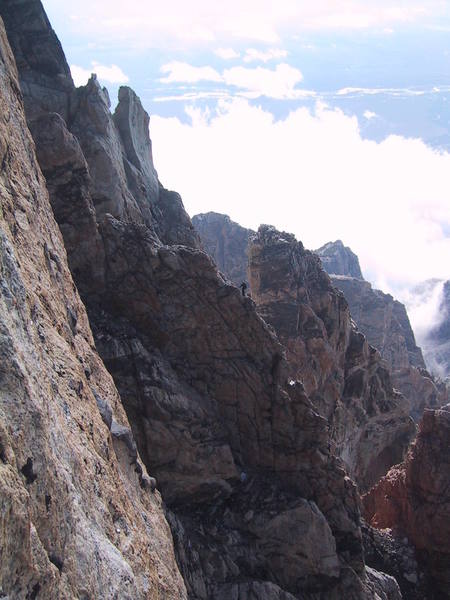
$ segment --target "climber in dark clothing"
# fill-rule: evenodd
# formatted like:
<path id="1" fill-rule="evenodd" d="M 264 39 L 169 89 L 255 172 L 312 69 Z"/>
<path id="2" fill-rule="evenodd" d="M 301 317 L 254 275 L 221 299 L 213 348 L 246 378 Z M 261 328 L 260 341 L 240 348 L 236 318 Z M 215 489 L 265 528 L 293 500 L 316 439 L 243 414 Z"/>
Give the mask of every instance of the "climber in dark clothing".
<path id="1" fill-rule="evenodd" d="M 240 286 L 240 288 L 242 292 L 242 296 L 246 297 L 247 284 L 245 281 L 243 281 Z"/>

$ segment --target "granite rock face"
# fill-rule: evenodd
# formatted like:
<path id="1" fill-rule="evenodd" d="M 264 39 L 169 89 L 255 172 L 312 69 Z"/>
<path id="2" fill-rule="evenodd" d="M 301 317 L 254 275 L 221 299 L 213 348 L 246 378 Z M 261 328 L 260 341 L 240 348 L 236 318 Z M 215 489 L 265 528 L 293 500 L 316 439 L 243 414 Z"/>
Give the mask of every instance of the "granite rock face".
<path id="1" fill-rule="evenodd" d="M 287 350 L 292 380 L 299 379 L 319 412 L 326 417 L 330 425 L 331 437 L 336 451 L 345 461 L 351 473 L 362 489 L 368 489 L 392 465 L 401 459 L 414 432 L 414 426 L 407 412 L 407 404 L 404 398 L 393 390 L 389 373 L 377 350 L 369 345 L 363 334 L 352 323 L 347 303 L 343 295 L 334 288 L 318 257 L 305 249 L 291 234 L 278 232 L 273 227 L 261 226 L 256 236 L 252 238 L 249 253 L 249 270 L 252 295 L 264 320 L 272 325 Z"/>
<path id="2" fill-rule="evenodd" d="M 347 276 L 330 276 L 334 285 L 343 292 L 348 302 L 352 317 L 367 337 L 371 344 L 375 346 L 393 370 L 402 369 L 412 366 L 425 369 L 425 365 L 421 350 L 416 344 L 405 306 L 391 296 L 373 288 L 369 282 Z"/>
<path id="3" fill-rule="evenodd" d="M 63 380 L 69 374 L 74 388 L 68 408 L 81 418 L 83 436 L 95 436 L 97 425 L 99 444 L 108 440 L 126 473 L 114 472 L 115 505 L 101 512 L 110 498 L 108 486 L 96 485 L 89 466 L 89 482 L 99 499 L 85 498 L 81 505 L 99 507 L 98 524 L 112 515 L 119 567 L 113 569 L 111 588 L 88 589 L 84 597 L 103 598 L 116 591 L 119 598 L 140 598 L 145 585 L 148 598 L 183 598 L 186 593 L 173 563 L 171 540 L 160 510 L 156 484 L 165 498 L 179 565 L 190 598 L 208 600 L 234 598 L 323 600 L 397 598 L 391 579 L 365 570 L 357 489 L 329 447 L 327 421 L 316 412 L 302 385 L 290 381 L 290 367 L 285 359 L 283 346 L 257 311 L 253 302 L 222 277 L 204 251 L 177 194 L 166 190 L 158 182 L 151 158 L 146 116 L 132 90 L 121 90 L 115 115 L 110 115 L 108 95 L 93 77 L 86 87 L 68 91 L 70 117 L 55 109 L 27 116 L 49 184 L 51 202 L 67 243 L 68 260 L 86 306 L 98 349 L 122 397 L 108 393 L 96 382 L 94 369 L 79 367 L 82 386 L 69 369 L 61 368 Z M 87 319 L 80 301 L 63 313 L 69 342 Z M 78 586 L 101 579 L 109 564 L 90 556 L 81 565 L 90 575 L 75 579 Z M 20 459 L 21 476 L 28 487 L 41 480 L 31 447 Z M 85 450 L 73 452 L 78 471 L 70 465 L 63 469 L 70 481 L 83 470 Z M 92 262 L 76 256 L 78 243 L 84 244 Z M 128 562 L 131 573 L 126 578 L 121 572 L 120 552 Z M 20 10 L 19 0 L 2 5 L 0 11 Z M 47 262 L 55 270 L 58 256 L 51 246 Z M 108 477 L 115 460 L 113 456 L 98 476 Z M 96 426 L 89 426 L 89 405 L 95 410 Z M 132 506 L 122 506 L 122 484 Z M 76 556 L 69 555 L 74 574 L 79 568 Z M 48 539 L 58 547 L 58 535 L 51 530 Z M 64 359 L 70 361 L 70 351 L 64 346 Z M 16 559 L 10 559 L 8 572 L 15 568 Z M 95 357 L 92 338 L 86 344 Z M 62 241 L 54 225 L 62 257 Z M 20 213 L 15 220 L 27 226 Z M 52 591 L 41 597 L 60 597 Z M 136 533 L 137 544 L 127 542 Z M 55 528 L 65 525 L 55 518 Z M 87 393 L 82 405 L 78 395 Z M 93 394 L 83 391 L 92 384 Z"/>
<path id="4" fill-rule="evenodd" d="M 67 121 L 70 108 L 70 94 L 74 86 L 68 65 L 59 41 L 49 22 L 41 3 L 34 0 L 2 0 L 2 15 L 8 34 L 8 39 L 11 46 L 20 75 L 21 86 L 26 110 L 31 119 L 50 112 L 57 112 Z"/>
<path id="5" fill-rule="evenodd" d="M 406 535 L 415 546 L 420 567 L 424 570 L 428 578 L 427 583 L 430 598 L 450 598 L 450 497 L 449 484 L 450 462 L 450 404 L 438 410 L 426 410 L 421 421 L 418 435 L 403 463 L 392 468 L 389 472 L 364 498 L 365 515 L 370 524 L 378 528 L 394 528 L 400 537 Z"/>
<path id="6" fill-rule="evenodd" d="M 204 214 L 194 215 L 192 222 L 199 235 L 205 250 L 214 260 L 219 270 L 224 274 L 237 286 L 248 279 L 247 271 L 249 238 L 256 233 L 249 229 L 244 228 L 230 219 L 227 215 L 210 212 Z"/>
<path id="7" fill-rule="evenodd" d="M 351 315 L 370 343 L 378 349 L 390 368 L 393 384 L 410 402 L 410 414 L 418 422 L 425 408 L 436 408 L 448 402 L 448 393 L 445 385 L 436 380 L 426 369 L 421 350 L 416 344 L 405 306 L 390 295 L 375 289 L 366 281 L 343 275 L 338 276 L 330 275 L 333 285 L 344 293 L 349 305 Z"/>
<path id="8" fill-rule="evenodd" d="M 317 250 L 314 251 L 321 259 L 324 268 L 327 273 L 337 275 L 341 275 L 353 277 L 362 280 L 363 276 L 360 267 L 359 260 L 356 254 L 354 254 L 350 248 L 345 246 L 341 240 L 336 240 L 338 241 L 328 243 Z"/>
<path id="9" fill-rule="evenodd" d="M 148 476 L 138 453 L 131 456 L 127 445 L 112 435 L 99 410 L 99 404 L 109 407 L 110 423 L 131 431 L 115 385 L 96 352 L 87 316 L 69 271 L 62 237 L 53 216 L 45 183 L 35 156 L 33 143 L 26 124 L 16 68 L 0 18 L 0 201 L 0 590 L 2 597 L 46 599 L 55 598 L 186 598 L 187 594 L 176 564 L 169 528 L 163 513 L 160 495 L 142 488 L 142 480 Z M 62 134 L 57 121 L 50 133 L 58 139 L 61 134 L 77 168 L 85 168 L 73 139 Z M 30 3 L 24 3 L 22 19 L 32 13 Z"/>

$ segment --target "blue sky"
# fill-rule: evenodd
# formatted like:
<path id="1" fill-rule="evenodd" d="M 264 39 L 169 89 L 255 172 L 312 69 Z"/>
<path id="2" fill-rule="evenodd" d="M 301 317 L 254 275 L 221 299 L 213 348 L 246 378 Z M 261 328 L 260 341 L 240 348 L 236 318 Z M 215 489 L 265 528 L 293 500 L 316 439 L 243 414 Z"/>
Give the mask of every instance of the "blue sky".
<path id="1" fill-rule="evenodd" d="M 235 220 L 254 229 L 263 221 L 291 231 L 311 249 L 338 237 L 357 251 L 366 277 L 380 287 L 401 296 L 410 286 L 430 277 L 450 278 L 450 88 L 450 1 L 278 0 L 229 0 L 226 4 L 204 0 L 128 1 L 80 0 L 75 4 L 58 0 L 44 0 L 44 6 L 65 50 L 76 84 L 82 84 L 93 70 L 109 90 L 113 102 L 120 84 L 133 86 L 150 114 L 155 163 L 163 184 L 180 192 L 190 215 L 211 210 L 227 213 Z"/>

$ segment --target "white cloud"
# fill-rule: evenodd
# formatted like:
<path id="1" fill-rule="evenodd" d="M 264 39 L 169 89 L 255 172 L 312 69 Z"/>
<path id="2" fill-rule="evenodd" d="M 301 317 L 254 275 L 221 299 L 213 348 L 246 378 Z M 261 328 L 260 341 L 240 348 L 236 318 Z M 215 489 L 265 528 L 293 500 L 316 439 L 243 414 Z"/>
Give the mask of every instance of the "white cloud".
<path id="1" fill-rule="evenodd" d="M 240 57 L 240 53 L 235 51 L 233 48 L 219 48 L 214 51 L 215 54 L 224 60 L 229 60 L 233 59 L 238 58 Z"/>
<path id="2" fill-rule="evenodd" d="M 359 255 L 364 274 L 378 287 L 395 294 L 402 288 L 432 277 L 448 279 L 450 255 L 450 155 L 433 151 L 419 140 L 409 140 L 393 136 L 380 143 L 362 139 L 356 118 L 318 104 L 313 115 L 305 108 L 294 110 L 285 120 L 275 121 L 272 114 L 241 99 L 219 102 L 218 114 L 212 117 L 191 108 L 192 125 L 181 123 L 178 119 L 152 118 L 152 132 L 157 170 L 164 184 L 180 192 L 190 214 L 212 210 L 226 213 L 245 226 L 256 228 L 262 223 L 270 223 L 281 229 L 294 232 L 309 248 L 316 248 L 330 240 L 341 239 Z"/>
<path id="3" fill-rule="evenodd" d="M 85 69 L 79 66 L 75 65 L 70 66 L 72 77 L 76 86 L 86 85 L 92 73 L 96 73 L 99 80 L 110 83 L 117 84 L 123 84 L 128 82 L 129 80 L 128 76 L 123 72 L 121 68 L 113 64 L 109 66 L 100 64 L 96 61 L 92 61 L 90 69 Z"/>
<path id="4" fill-rule="evenodd" d="M 287 56 L 287 51 L 282 49 L 276 48 L 271 48 L 266 51 L 263 51 L 252 48 L 248 48 L 244 56 L 244 62 L 260 61 L 264 63 L 274 59 L 283 58 Z"/>
<path id="5" fill-rule="evenodd" d="M 371 120 L 377 117 L 377 115 L 375 112 L 368 110 L 366 110 L 363 114 L 364 118 L 370 121 Z"/>
<path id="6" fill-rule="evenodd" d="M 60 0 L 45 0 L 46 9 L 60 21 L 65 18 L 76 35 L 88 34 L 105 43 L 128 47 L 159 47 L 161 43 L 201 45 L 214 41 L 222 45 L 234 39 L 258 41 L 273 45 L 286 36 L 306 30 L 332 30 L 377 28 L 381 30 L 419 21 L 426 26 L 446 26 L 450 7 L 449 0 L 410 0 L 406 3 L 399 0 L 378 0 L 374 3 L 363 0 L 280 0 L 230 0 L 212 5 L 209 0 L 166 0 L 163 4 L 158 0 L 130 0 L 125 3 L 121 0 L 78 0 L 76 5 L 65 3 Z"/>
<path id="7" fill-rule="evenodd" d="M 208 99 L 231 99 L 232 95 L 226 91 L 214 90 L 210 91 L 198 91 L 186 92 L 181 94 L 177 94 L 165 96 L 157 96 L 153 98 L 153 102 L 171 102 L 175 101 L 182 102 L 192 102 L 197 100 Z"/>
<path id="8" fill-rule="evenodd" d="M 268 97 L 281 99 L 286 98 L 296 98 L 296 85 L 302 81 L 303 75 L 298 69 L 294 68 L 287 64 L 283 63 L 276 66 L 275 70 L 272 70 L 260 67 L 255 68 L 235 67 L 224 71 L 223 76 L 224 80 L 227 85 L 232 85 L 247 90 L 252 97 L 258 97 L 264 95 Z"/>
<path id="9" fill-rule="evenodd" d="M 163 83 L 193 83 L 201 81 L 209 81 L 235 87 L 241 90 L 241 94 L 247 97 L 256 98 L 263 96 L 280 99 L 289 99 L 314 94 L 305 90 L 300 90 L 295 87 L 303 80 L 301 71 L 285 63 L 279 64 L 273 70 L 261 67 L 249 68 L 238 66 L 224 70 L 222 74 L 210 66 L 197 67 L 181 62 L 171 62 L 161 67 L 161 71 L 168 75 L 160 80 Z"/>
<path id="10" fill-rule="evenodd" d="M 419 96 L 423 95 L 428 92 L 424 90 L 419 90 L 407 88 L 367 88 L 349 87 L 339 89 L 336 93 L 337 96 L 346 96 L 369 95 L 380 95 L 403 96 L 407 95 L 412 96 Z"/>
<path id="11" fill-rule="evenodd" d="M 167 77 L 161 79 L 161 83 L 172 83 L 176 82 L 195 83 L 203 80 L 215 82 L 222 82 L 223 79 L 219 73 L 213 68 L 209 66 L 199 67 L 193 66 L 184 62 L 175 61 L 163 65 L 160 69 L 162 73 L 168 73 Z"/>
<path id="12" fill-rule="evenodd" d="M 429 280 L 419 286 L 404 291 L 401 299 L 406 304 L 408 311 L 408 315 L 414 330 L 417 341 L 421 346 L 425 345 L 430 331 L 441 324 L 443 316 L 440 311 L 443 294 L 444 281 L 440 280 Z"/>

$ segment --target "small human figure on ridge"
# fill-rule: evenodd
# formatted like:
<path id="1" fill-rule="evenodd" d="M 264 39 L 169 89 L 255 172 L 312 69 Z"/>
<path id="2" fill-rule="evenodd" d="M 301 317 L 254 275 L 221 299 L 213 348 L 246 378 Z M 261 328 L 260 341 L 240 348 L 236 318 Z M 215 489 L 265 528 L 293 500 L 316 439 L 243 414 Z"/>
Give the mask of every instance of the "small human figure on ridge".
<path id="1" fill-rule="evenodd" d="M 246 297 L 247 284 L 245 281 L 243 281 L 240 286 L 240 288 L 242 292 L 242 296 Z"/>

